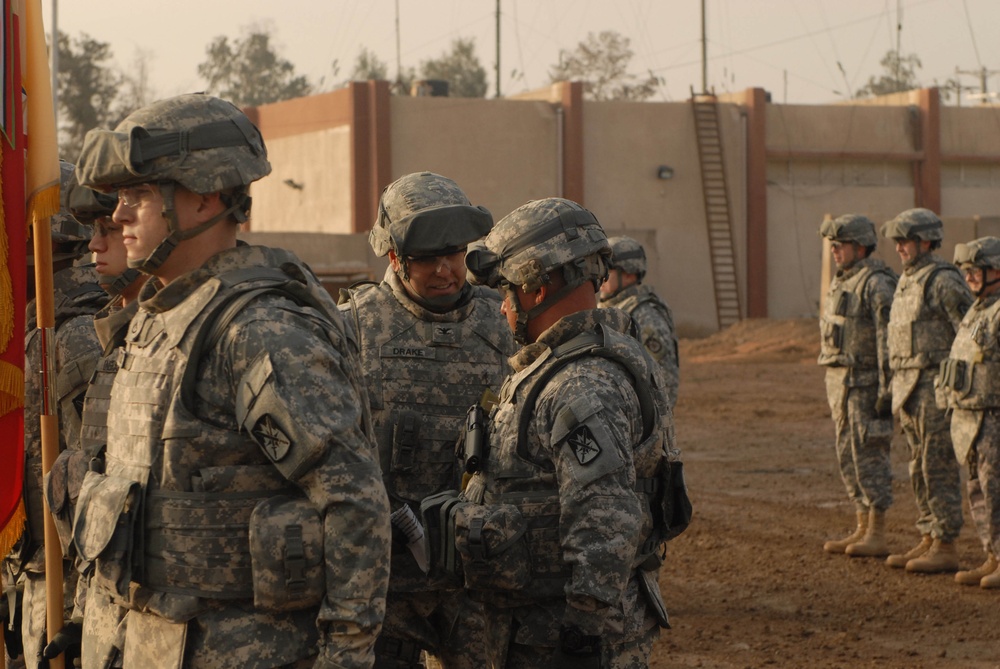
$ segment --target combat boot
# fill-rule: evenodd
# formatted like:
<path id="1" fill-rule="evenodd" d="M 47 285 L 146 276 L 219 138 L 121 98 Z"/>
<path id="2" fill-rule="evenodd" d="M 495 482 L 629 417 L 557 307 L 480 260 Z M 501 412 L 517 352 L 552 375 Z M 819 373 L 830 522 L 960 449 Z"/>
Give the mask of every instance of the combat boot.
<path id="1" fill-rule="evenodd" d="M 953 542 L 944 542 L 939 539 L 934 539 L 931 548 L 921 556 L 906 562 L 906 571 L 916 573 L 931 573 L 954 572 L 959 569 L 958 554 Z"/>
<path id="2" fill-rule="evenodd" d="M 848 545 L 860 540 L 864 535 L 866 531 L 868 520 L 868 514 L 863 511 L 857 511 L 857 526 L 852 534 L 838 540 L 831 540 L 824 543 L 823 548 L 826 553 L 844 553 Z"/>
<path id="3" fill-rule="evenodd" d="M 921 542 L 909 551 L 902 554 L 890 554 L 885 562 L 888 566 L 896 568 L 904 568 L 909 561 L 925 554 L 931 548 L 933 541 L 930 534 L 922 535 Z"/>
<path id="4" fill-rule="evenodd" d="M 955 579 L 957 583 L 964 585 L 981 585 L 981 580 L 985 577 L 990 575 L 997 570 L 998 564 L 997 560 L 992 551 L 988 551 L 986 560 L 980 567 L 970 570 L 960 571 L 955 574 Z"/>
<path id="5" fill-rule="evenodd" d="M 867 529 L 862 539 L 847 546 L 844 552 L 853 557 L 884 557 L 890 553 L 885 536 L 885 512 L 871 509 Z"/>
<path id="6" fill-rule="evenodd" d="M 996 589 L 1000 588 L 1000 565 L 993 572 L 983 577 L 980 581 L 980 587 L 986 589 Z"/>

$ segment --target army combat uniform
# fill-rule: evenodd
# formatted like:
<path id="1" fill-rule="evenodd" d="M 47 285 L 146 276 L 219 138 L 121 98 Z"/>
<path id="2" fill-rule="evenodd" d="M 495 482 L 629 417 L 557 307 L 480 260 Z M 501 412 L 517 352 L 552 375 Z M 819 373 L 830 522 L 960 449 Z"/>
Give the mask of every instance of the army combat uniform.
<path id="1" fill-rule="evenodd" d="M 107 635 L 97 613 L 115 610 L 108 602 L 128 609 L 120 640 L 125 667 L 271 667 L 291 665 L 354 668 L 370 667 L 371 647 L 380 627 L 388 575 L 388 508 L 371 440 L 371 429 L 353 335 L 309 270 L 285 251 L 243 246 L 216 254 L 201 267 L 158 289 L 155 281 L 144 286 L 112 386 L 104 473 L 94 468 L 84 481 L 73 535 L 82 558 L 93 563 L 84 628 L 84 656 Z"/>
<path id="2" fill-rule="evenodd" d="M 36 301 L 27 304 L 25 368 L 34 372 L 25 374 L 25 466 L 24 493 L 28 520 L 21 544 L 4 563 L 5 578 L 23 569 L 24 591 L 22 626 L 25 666 L 32 668 L 38 666 L 40 653 L 46 642 L 46 607 L 44 541 L 44 515 L 41 440 L 39 416 L 43 393 L 39 371 L 42 367 L 40 334 L 36 326 Z M 54 349 L 56 398 L 58 411 L 60 451 L 78 451 L 80 447 L 81 408 L 86 385 L 100 355 L 100 349 L 93 326 L 93 315 L 106 303 L 106 293 L 98 284 L 98 277 L 92 266 L 69 267 L 55 273 L 53 279 L 55 323 Z M 69 560 L 64 560 L 65 620 L 70 617 L 77 576 Z"/>
<path id="3" fill-rule="evenodd" d="M 821 350 L 817 363 L 827 367 L 826 376 L 827 395 L 835 427 L 837 459 L 842 480 L 857 512 L 867 514 L 872 509 L 883 512 L 892 505 L 892 479 L 890 455 L 893 422 L 887 406 L 882 416 L 876 409 L 880 401 L 889 402 L 890 376 L 888 360 L 887 328 L 896 282 L 896 275 L 880 260 L 865 257 L 834 276 L 824 303 L 824 311 L 820 320 Z"/>
<path id="4" fill-rule="evenodd" d="M 662 368 L 669 405 L 673 409 L 678 396 L 680 370 L 678 346 L 671 309 L 650 285 L 634 284 L 623 289 L 611 297 L 600 301 L 601 308 L 617 307 L 630 315 L 635 323 L 639 339 L 649 354 Z"/>
<path id="5" fill-rule="evenodd" d="M 409 504 L 416 515 L 423 497 L 461 486 L 461 464 L 455 449 L 457 439 L 463 432 L 467 408 L 481 400 L 485 390 L 497 391 L 506 375 L 508 357 L 513 351 L 513 342 L 501 315 L 496 292 L 468 285 L 468 296 L 452 310 L 436 314 L 411 299 L 390 267 L 380 285 L 367 284 L 351 290 L 349 301 L 340 305 L 348 319 L 353 311 L 359 333 L 364 372 L 368 387 L 383 476 L 394 512 Z M 440 657 L 444 667 L 475 667 L 471 660 L 481 655 L 480 649 L 468 647 L 473 643 L 481 644 L 481 639 L 464 639 L 465 620 L 456 620 L 464 593 L 457 584 L 427 577 L 403 541 L 394 541 L 389 600 L 383 636 L 398 642 L 420 640 L 410 651 L 424 647 Z"/>
<path id="6" fill-rule="evenodd" d="M 897 412 L 910 449 L 909 473 L 918 511 L 916 526 L 922 535 L 950 544 L 957 538 L 963 523 L 960 475 L 951 440 L 948 416 L 936 401 L 935 382 L 940 362 L 947 358 L 958 326 L 973 300 L 970 291 L 953 265 L 932 254 L 927 254 L 905 269 L 899 280 L 891 310 L 888 341 L 892 379 L 892 411 Z"/>

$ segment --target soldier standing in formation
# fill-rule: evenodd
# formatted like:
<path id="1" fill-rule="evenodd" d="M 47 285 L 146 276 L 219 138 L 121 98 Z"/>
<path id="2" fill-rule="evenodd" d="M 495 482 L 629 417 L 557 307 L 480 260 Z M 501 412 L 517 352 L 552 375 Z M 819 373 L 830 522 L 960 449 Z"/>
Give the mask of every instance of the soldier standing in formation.
<path id="1" fill-rule="evenodd" d="M 469 501 L 453 514 L 456 550 L 461 554 L 467 589 L 485 604 L 487 651 L 493 667 L 645 668 L 659 625 L 667 622 L 657 583 L 661 526 L 649 500 L 662 490 L 671 419 L 655 364 L 630 335 L 628 319 L 622 311 L 597 309 L 595 292 L 606 277 L 611 250 L 600 224 L 590 212 L 569 200 L 550 198 L 526 203 L 499 222 L 483 242 L 470 249 L 466 261 L 477 282 L 500 288 L 504 297 L 502 309 L 521 349 L 512 360 L 513 373 L 505 382 L 490 422 L 486 470 L 474 476 L 464 493 Z"/>
<path id="2" fill-rule="evenodd" d="M 954 263 L 964 272 L 965 279 L 976 299 L 963 320 L 954 339 L 949 357 L 941 366 L 939 385 L 945 390 L 952 413 L 951 434 L 958 462 L 968 467 L 969 475 L 967 486 L 971 515 L 987 558 L 979 568 L 955 573 L 957 583 L 991 589 L 1000 588 L 1000 572 L 997 557 L 1000 552 L 1000 237 L 984 237 L 955 247 Z"/>
<path id="3" fill-rule="evenodd" d="M 892 371 L 892 406 L 898 417 L 910 448 L 909 472 L 918 512 L 916 525 L 921 541 L 907 553 L 889 555 L 887 562 L 890 566 L 920 573 L 955 572 L 959 566 L 955 542 L 963 524 L 960 474 L 951 440 L 949 420 L 945 410 L 937 404 L 935 383 L 940 363 L 947 358 L 957 329 L 974 298 L 955 266 L 932 253 L 941 245 L 943 224 L 931 210 L 918 208 L 902 212 L 883 226 L 883 235 L 894 241 L 903 266 L 891 309 L 889 328 L 889 352 Z"/>
<path id="4" fill-rule="evenodd" d="M 390 265 L 381 283 L 356 285 L 342 293 L 341 310 L 357 328 L 383 477 L 393 510 L 394 535 L 390 585 L 385 622 L 376 647 L 376 667 L 386 669 L 420 667 L 421 650 L 446 669 L 478 669 L 484 666 L 481 609 L 468 599 L 458 582 L 428 574 L 421 543 L 403 532 L 407 515 L 413 528 L 422 498 L 461 486 L 462 472 L 454 441 L 464 428 L 466 410 L 488 391 L 497 392 L 508 370 L 507 358 L 514 353 L 514 343 L 502 317 L 496 292 L 466 283 L 465 253 L 467 245 L 489 233 L 493 218 L 483 207 L 474 207 L 455 181 L 426 171 L 403 176 L 384 189 L 370 240 L 377 256 L 389 256 Z"/>
<path id="5" fill-rule="evenodd" d="M 54 381 L 58 413 L 60 451 L 77 451 L 80 447 L 81 404 L 88 380 L 100 355 L 100 349 L 93 327 L 93 315 L 105 304 L 107 297 L 98 284 L 98 276 L 93 267 L 72 265 L 86 252 L 90 231 L 72 216 L 63 197 L 62 210 L 50 220 L 51 226 L 55 327 L 50 344 L 54 349 Z M 24 492 L 27 523 L 18 545 L 3 563 L 4 585 L 12 584 L 19 573 L 23 589 L 21 633 L 25 666 L 29 669 L 38 667 L 46 637 L 46 607 L 42 457 L 39 413 L 45 390 L 41 386 L 41 374 L 28 372 L 25 376 L 24 446 L 25 462 Z M 36 303 L 33 298 L 27 305 L 25 351 L 25 370 L 42 370 L 41 336 L 37 328 Z M 64 563 L 65 618 L 69 619 L 72 612 L 76 578 L 71 562 Z M 61 160 L 61 191 L 65 193 L 73 176 L 73 165 Z M 33 275 L 30 271 L 29 290 L 34 288 Z M 29 244 L 29 263 L 34 259 Z"/>
<path id="6" fill-rule="evenodd" d="M 389 511 L 374 450 L 368 404 L 353 334 L 312 272 L 287 251 L 237 245 L 235 232 L 249 210 L 248 186 L 271 171 L 263 140 L 249 119 L 232 104 L 206 95 L 184 95 L 154 103 L 131 114 L 113 131 L 93 130 L 87 135 L 78 166 L 83 186 L 119 192 L 114 221 L 122 225 L 129 265 L 156 277 L 143 286 L 111 390 L 104 464 L 92 466 L 82 486 L 73 537 L 81 557 L 89 566 L 90 590 L 126 609 L 122 647 L 123 665 L 167 668 L 304 666 L 350 668 L 370 667 L 384 609 L 389 557 Z M 83 654 L 106 633 L 88 605 L 83 624 Z"/>
<path id="7" fill-rule="evenodd" d="M 642 283 L 647 270 L 646 254 L 641 244 L 634 239 L 624 236 L 608 238 L 612 249 L 611 264 L 608 277 L 600 286 L 599 307 L 616 307 L 628 313 L 634 321 L 639 339 L 652 358 L 659 364 L 663 371 L 669 405 L 672 411 L 677 401 L 679 384 L 679 360 L 678 343 L 671 309 L 652 287 Z"/>
<path id="8" fill-rule="evenodd" d="M 835 427 L 836 453 L 840 474 L 857 517 L 855 531 L 842 539 L 827 541 L 822 548 L 829 553 L 842 553 L 862 557 L 884 557 L 889 553 L 885 535 L 885 513 L 892 503 L 892 481 L 890 446 L 893 429 L 887 337 L 887 329 L 897 277 L 881 260 L 870 257 L 878 244 L 874 223 L 863 215 L 850 214 L 823 222 L 819 233 L 830 241 L 831 251 L 837 270 L 826 296 L 820 321 L 821 347 L 818 364 L 826 366 L 827 395 Z"/>

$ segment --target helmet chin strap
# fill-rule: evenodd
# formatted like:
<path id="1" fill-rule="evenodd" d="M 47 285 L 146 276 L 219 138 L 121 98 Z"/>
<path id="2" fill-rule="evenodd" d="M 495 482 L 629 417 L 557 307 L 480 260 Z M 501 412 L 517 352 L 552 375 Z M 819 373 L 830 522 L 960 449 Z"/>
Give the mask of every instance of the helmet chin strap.
<path id="1" fill-rule="evenodd" d="M 127 289 L 129 285 L 139 277 L 141 273 L 137 268 L 128 268 L 122 273 L 115 277 L 106 277 L 107 282 L 103 276 L 100 284 L 111 297 L 118 297 Z"/>
<path id="2" fill-rule="evenodd" d="M 981 288 L 973 294 L 978 298 L 982 297 L 986 289 L 1000 283 L 1000 276 L 991 281 L 987 281 L 986 278 L 988 270 L 985 268 L 979 267 L 983 279 Z"/>
<path id="3" fill-rule="evenodd" d="M 521 307 L 516 290 L 512 285 L 505 283 L 502 287 L 508 297 L 508 303 L 517 316 L 514 333 L 515 342 L 524 345 L 529 345 L 527 329 L 528 323 L 553 306 L 583 283 L 582 281 L 563 286 L 547 295 L 545 300 L 525 311 Z"/>
<path id="4" fill-rule="evenodd" d="M 129 260 L 127 264 L 131 268 L 137 269 L 150 275 L 163 264 L 180 242 L 190 239 L 206 231 L 232 214 L 236 214 L 237 220 L 243 220 L 242 212 L 246 210 L 250 199 L 247 193 L 240 193 L 234 198 L 234 202 L 223 211 L 204 222 L 192 228 L 182 231 L 178 220 L 175 205 L 175 182 L 164 182 L 159 184 L 163 202 L 162 216 L 168 221 L 168 234 L 146 258 L 138 261 Z"/>

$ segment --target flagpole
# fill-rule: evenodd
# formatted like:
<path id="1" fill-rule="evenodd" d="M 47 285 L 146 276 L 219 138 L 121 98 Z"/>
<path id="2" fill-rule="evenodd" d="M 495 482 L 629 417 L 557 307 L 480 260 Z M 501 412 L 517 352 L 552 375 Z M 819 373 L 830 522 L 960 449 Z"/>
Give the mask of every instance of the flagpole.
<path id="1" fill-rule="evenodd" d="M 58 152 L 55 143 L 55 119 L 51 91 L 45 90 L 49 85 L 48 61 L 44 49 L 44 28 L 42 24 L 40 0 L 28 0 L 26 15 L 27 50 L 25 84 L 29 109 L 25 116 L 32 121 L 28 134 L 42 141 L 45 131 L 50 132 L 54 155 L 39 156 L 39 166 L 33 165 L 30 148 L 28 154 L 28 171 L 31 176 L 33 169 L 48 167 L 48 160 L 55 160 L 55 184 L 46 183 L 32 184 L 39 189 L 29 192 L 28 212 L 31 217 L 34 250 L 37 321 L 41 343 L 42 405 L 40 409 L 41 452 L 43 477 L 49 472 L 59 453 L 59 433 L 57 407 L 55 398 L 54 297 L 50 216 L 58 212 L 59 204 Z M 45 566 L 47 638 L 50 642 L 63 627 L 64 603 L 63 559 L 61 545 L 47 501 L 44 496 L 44 550 Z M 65 669 L 64 653 L 48 661 L 50 669 Z M 45 129 L 36 127 L 36 122 L 44 120 Z"/>

